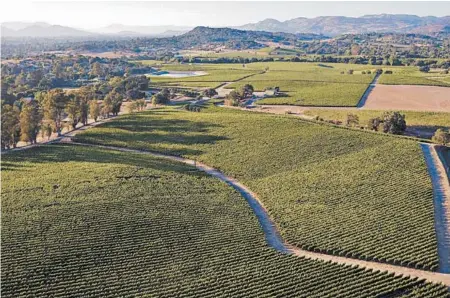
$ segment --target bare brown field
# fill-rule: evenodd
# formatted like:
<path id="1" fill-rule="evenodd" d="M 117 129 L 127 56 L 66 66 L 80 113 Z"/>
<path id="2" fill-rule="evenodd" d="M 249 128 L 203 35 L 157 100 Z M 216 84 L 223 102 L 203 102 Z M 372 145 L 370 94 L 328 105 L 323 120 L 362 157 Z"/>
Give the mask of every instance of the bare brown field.
<path id="1" fill-rule="evenodd" d="M 450 112 L 450 88 L 445 87 L 427 86 L 403 85 L 383 85 L 377 84 L 370 94 L 362 109 L 381 110 L 400 110 L 421 111 L 444 112 Z"/>

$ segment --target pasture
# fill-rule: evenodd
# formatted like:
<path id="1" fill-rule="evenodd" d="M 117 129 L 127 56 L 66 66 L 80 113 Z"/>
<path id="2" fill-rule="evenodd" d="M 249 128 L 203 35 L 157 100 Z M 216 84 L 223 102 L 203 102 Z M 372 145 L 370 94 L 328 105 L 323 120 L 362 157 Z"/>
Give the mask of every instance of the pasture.
<path id="1" fill-rule="evenodd" d="M 209 106 L 198 113 L 172 109 L 158 109 L 135 115 L 128 115 L 76 136 L 77 141 L 143 149 L 196 159 L 219 169 L 242 182 L 258 195 L 281 232 L 282 237 L 291 244 L 309 250 L 436 271 L 438 264 L 433 211 L 432 187 L 420 147 L 416 142 L 388 136 L 338 128 L 306 122 L 292 117 L 254 113 Z"/>
<path id="2" fill-rule="evenodd" d="M 2 290 L 2 297 L 103 297 L 107 296 L 208 297 L 264 297 L 287 296 L 330 297 L 342 296 L 353 297 L 390 296 L 403 297 L 447 297 L 448 292 L 445 286 L 376 271 L 316 261 L 280 254 L 266 246 L 264 236 L 254 215 L 244 199 L 229 186 L 188 166 L 143 155 L 69 145 L 50 145 L 2 156 Z"/>

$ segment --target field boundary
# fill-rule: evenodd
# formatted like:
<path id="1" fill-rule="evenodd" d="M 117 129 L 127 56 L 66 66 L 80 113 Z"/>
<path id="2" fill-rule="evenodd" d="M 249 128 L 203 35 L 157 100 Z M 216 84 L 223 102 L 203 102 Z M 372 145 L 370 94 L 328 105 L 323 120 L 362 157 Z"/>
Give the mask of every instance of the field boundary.
<path id="1" fill-rule="evenodd" d="M 435 228 L 438 245 L 439 267 L 440 272 L 450 274 L 450 187 L 448 180 L 447 173 L 443 162 L 439 156 L 436 145 L 425 144 L 421 143 L 421 146 L 433 187 L 434 213 Z"/>
<path id="2" fill-rule="evenodd" d="M 118 147 L 84 143 L 73 142 L 70 137 L 62 138 L 60 142 L 74 145 L 95 147 L 110 150 L 142 154 L 147 154 L 156 157 L 184 163 L 196 167 L 197 169 L 217 178 L 231 186 L 243 196 L 256 216 L 264 233 L 268 245 L 281 253 L 293 255 L 310 259 L 336 263 L 345 265 L 358 266 L 363 268 L 388 272 L 398 276 L 408 276 L 426 280 L 431 282 L 444 284 L 450 288 L 450 274 L 427 271 L 406 267 L 371 261 L 367 261 L 304 250 L 293 246 L 283 241 L 274 222 L 270 218 L 265 207 L 255 193 L 232 177 L 226 175 L 218 170 L 203 163 L 177 156 L 142 150 Z"/>
<path id="3" fill-rule="evenodd" d="M 375 77 L 374 78 L 371 83 L 370 83 L 362 96 L 358 102 L 356 106 L 358 109 L 364 107 L 365 104 L 370 94 L 375 87 L 378 82 L 378 80 L 381 75 L 381 73 L 376 73 Z"/>

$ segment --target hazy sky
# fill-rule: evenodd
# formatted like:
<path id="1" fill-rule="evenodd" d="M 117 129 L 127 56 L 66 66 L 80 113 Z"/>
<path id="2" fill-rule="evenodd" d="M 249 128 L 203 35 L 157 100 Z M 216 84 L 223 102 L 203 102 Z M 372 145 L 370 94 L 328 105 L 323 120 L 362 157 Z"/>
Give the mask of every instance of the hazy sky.
<path id="1" fill-rule="evenodd" d="M 298 17 L 310 17 L 335 15 L 352 16 L 361 16 L 367 14 L 378 14 L 382 13 L 399 14 L 413 14 L 421 16 L 433 15 L 438 16 L 450 15 L 450 2 L 414 2 L 410 1 L 394 2 L 326 2 L 322 1 L 312 2 L 263 2 L 259 1 L 243 2 L 239 1 L 233 2 L 185 2 L 153 2 L 73 1 L 35 1 L 1 0 L 0 18 L 2 22 L 11 21 L 26 21 L 30 22 L 39 21 L 87 29 L 91 29 L 115 23 L 130 25 L 175 25 L 194 26 L 198 25 L 215 26 L 231 26 L 260 21 L 266 18 L 274 18 L 282 21 Z"/>

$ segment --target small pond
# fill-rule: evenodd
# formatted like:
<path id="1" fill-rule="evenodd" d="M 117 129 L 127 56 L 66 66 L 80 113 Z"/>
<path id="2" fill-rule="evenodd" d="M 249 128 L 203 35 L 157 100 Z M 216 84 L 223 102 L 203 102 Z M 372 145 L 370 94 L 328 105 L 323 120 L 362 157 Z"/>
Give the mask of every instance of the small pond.
<path id="1" fill-rule="evenodd" d="M 154 72 L 146 74 L 147 76 L 152 77 L 158 77 L 177 78 L 190 77 L 207 75 L 207 73 L 203 71 L 157 71 L 159 72 Z"/>

